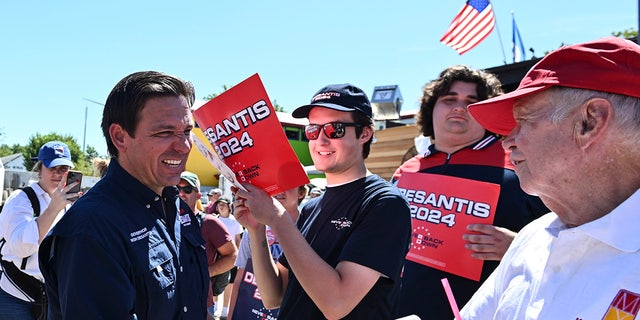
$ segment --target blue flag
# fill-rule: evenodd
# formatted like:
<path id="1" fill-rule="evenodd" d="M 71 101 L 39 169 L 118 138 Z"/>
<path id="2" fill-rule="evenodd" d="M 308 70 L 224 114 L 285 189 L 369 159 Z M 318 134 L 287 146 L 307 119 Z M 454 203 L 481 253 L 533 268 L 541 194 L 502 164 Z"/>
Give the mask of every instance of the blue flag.
<path id="1" fill-rule="evenodd" d="M 513 62 L 520 62 L 526 60 L 525 48 L 515 21 L 515 18 L 512 14 L 512 44 Z"/>

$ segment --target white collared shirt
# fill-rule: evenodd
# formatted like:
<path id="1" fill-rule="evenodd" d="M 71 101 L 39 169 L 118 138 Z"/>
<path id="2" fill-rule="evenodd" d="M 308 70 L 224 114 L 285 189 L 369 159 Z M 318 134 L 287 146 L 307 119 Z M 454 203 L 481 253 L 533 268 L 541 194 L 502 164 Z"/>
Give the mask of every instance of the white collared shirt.
<path id="1" fill-rule="evenodd" d="M 4 245 L 1 252 L 4 260 L 13 262 L 20 269 L 24 257 L 28 257 L 25 270 L 22 271 L 44 282 L 42 274 L 40 273 L 37 253 L 39 246 L 39 234 L 37 222 L 29 199 L 26 193 L 21 190 L 16 190 L 8 198 L 0 214 L 0 238 L 5 238 L 7 242 Z M 46 209 L 51 200 L 50 196 L 41 188 L 37 182 L 32 182 L 30 186 L 36 194 L 40 205 L 40 214 Z M 0 279 L 0 288 L 6 292 L 22 300 L 29 301 L 4 275 Z M 61 218 L 62 214 L 59 214 L 51 227 Z"/>
<path id="2" fill-rule="evenodd" d="M 596 220 L 574 228 L 567 228 L 553 212 L 534 221 L 522 229 L 511 245 L 498 267 L 474 295 L 461 312 L 463 319 L 607 319 L 606 315 L 618 315 L 614 319 L 634 318 L 640 307 L 640 204 L 640 190 L 636 192 L 610 213 Z"/>

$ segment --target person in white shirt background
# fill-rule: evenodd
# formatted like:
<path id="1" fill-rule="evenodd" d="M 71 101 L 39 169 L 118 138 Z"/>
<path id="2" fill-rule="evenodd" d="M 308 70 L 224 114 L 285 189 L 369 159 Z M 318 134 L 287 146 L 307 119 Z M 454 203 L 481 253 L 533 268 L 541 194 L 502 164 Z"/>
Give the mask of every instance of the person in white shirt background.
<path id="1" fill-rule="evenodd" d="M 6 202 L 0 214 L 0 249 L 3 271 L 0 277 L 0 319 L 36 319 L 44 315 L 34 313 L 33 303 L 38 303 L 42 297 L 30 295 L 26 289 L 28 283 L 43 283 L 44 279 L 39 269 L 38 258 L 38 248 L 40 243 L 49 230 L 62 216 L 70 204 L 78 197 L 79 193 L 66 193 L 80 182 L 75 182 L 65 186 L 68 171 L 74 167 L 69 148 L 65 143 L 58 141 L 49 141 L 40 147 L 38 157 L 31 160 L 37 160 L 32 171 L 38 172 L 38 180 L 28 185 L 35 193 L 40 208 L 39 212 L 33 207 L 29 198 L 24 190 L 17 190 L 13 192 Z"/>

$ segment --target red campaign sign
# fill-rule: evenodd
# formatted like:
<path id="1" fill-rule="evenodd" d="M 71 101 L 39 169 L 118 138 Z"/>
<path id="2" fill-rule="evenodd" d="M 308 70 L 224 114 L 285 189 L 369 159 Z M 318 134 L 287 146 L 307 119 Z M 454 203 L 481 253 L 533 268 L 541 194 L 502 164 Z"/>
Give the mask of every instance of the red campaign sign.
<path id="1" fill-rule="evenodd" d="M 485 182 L 434 174 L 404 172 L 398 183 L 398 187 L 409 202 L 412 216 L 412 243 L 406 258 L 411 261 L 477 281 L 480 279 L 483 264 L 482 260 L 471 258 L 471 251 L 465 248 L 466 242 L 462 239 L 462 235 L 471 232 L 466 230 L 468 224 L 492 224 L 494 219 L 496 206 L 500 191 L 500 185 Z"/>
<path id="2" fill-rule="evenodd" d="M 196 121 L 217 155 L 228 168 L 217 168 L 232 182 L 250 182 L 273 195 L 310 182 L 301 164 L 286 137 L 272 105 L 258 74 L 254 75 L 219 95 L 192 112 Z M 228 178 L 226 174 L 236 175 Z"/>

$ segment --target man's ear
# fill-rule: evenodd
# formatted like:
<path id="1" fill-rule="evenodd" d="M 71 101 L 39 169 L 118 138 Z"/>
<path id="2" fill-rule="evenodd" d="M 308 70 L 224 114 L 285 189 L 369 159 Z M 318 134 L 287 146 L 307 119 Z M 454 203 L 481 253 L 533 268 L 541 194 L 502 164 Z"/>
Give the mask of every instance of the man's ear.
<path id="1" fill-rule="evenodd" d="M 363 126 L 362 132 L 359 138 L 363 143 L 365 143 L 371 139 L 373 135 L 373 127 L 369 125 L 370 126 Z"/>
<path id="2" fill-rule="evenodd" d="M 125 142 L 128 135 L 127 133 L 121 125 L 115 123 L 110 125 L 109 130 L 109 134 L 112 141 L 112 142 L 118 151 L 121 151 L 126 149 L 126 144 Z"/>
<path id="3" fill-rule="evenodd" d="M 580 107 L 580 117 L 579 121 L 576 121 L 574 128 L 574 135 L 579 146 L 583 150 L 589 147 L 594 142 L 598 140 L 605 133 L 606 129 L 611 123 L 613 115 L 613 108 L 611 104 L 607 99 L 601 98 L 591 98 Z"/>

